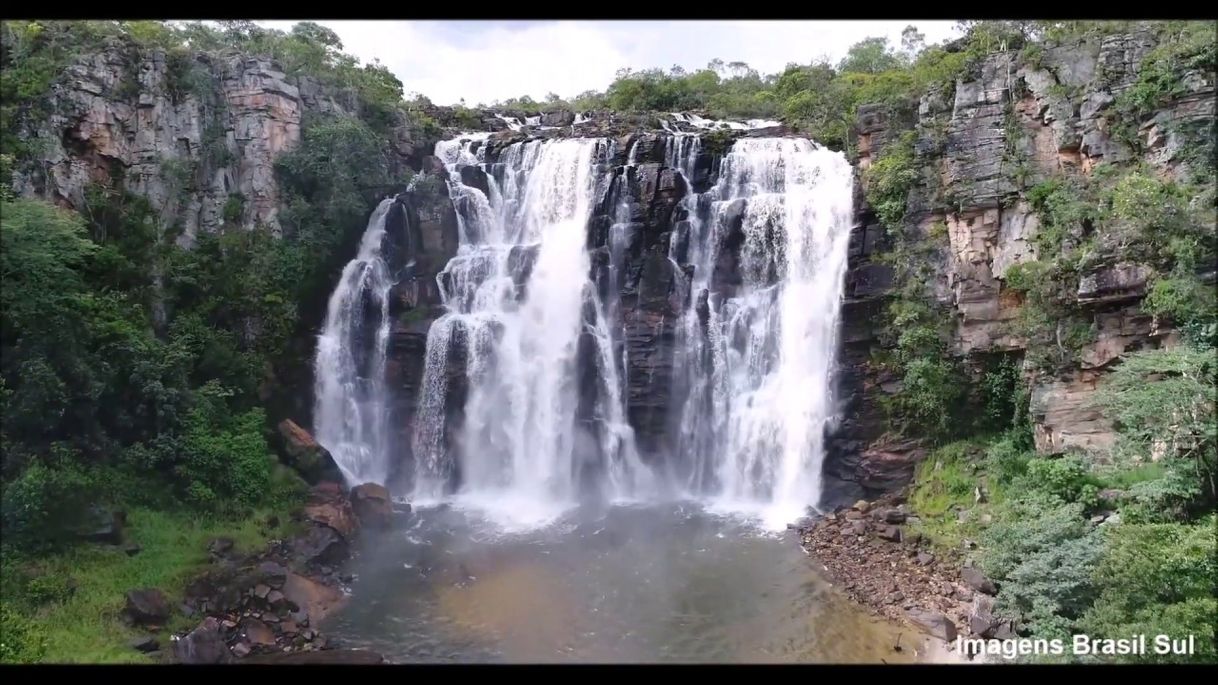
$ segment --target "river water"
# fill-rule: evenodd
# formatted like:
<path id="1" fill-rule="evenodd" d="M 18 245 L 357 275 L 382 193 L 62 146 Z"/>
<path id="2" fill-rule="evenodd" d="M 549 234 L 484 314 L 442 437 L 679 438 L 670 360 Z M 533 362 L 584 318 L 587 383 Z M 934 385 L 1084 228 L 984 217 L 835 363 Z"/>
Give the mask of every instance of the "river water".
<path id="1" fill-rule="evenodd" d="M 353 574 L 350 603 L 322 628 L 346 646 L 377 650 L 393 662 L 566 662 L 893 663 L 915 661 L 916 634 L 907 629 L 870 618 L 836 592 L 798 545 L 794 533 L 765 533 L 735 519 L 708 514 L 695 505 L 674 504 L 575 510 L 544 529 L 507 533 L 472 513 L 450 508 L 425 509 L 412 516 L 408 525 L 388 533 L 364 535 L 364 547 L 347 569 Z"/>

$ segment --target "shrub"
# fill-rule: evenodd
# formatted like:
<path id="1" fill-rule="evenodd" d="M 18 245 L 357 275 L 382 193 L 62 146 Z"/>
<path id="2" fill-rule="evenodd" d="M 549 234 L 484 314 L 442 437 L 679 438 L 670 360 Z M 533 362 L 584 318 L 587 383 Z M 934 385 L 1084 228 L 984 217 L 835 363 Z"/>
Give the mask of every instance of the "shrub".
<path id="1" fill-rule="evenodd" d="M 1214 361 L 1213 351 L 1187 346 L 1142 351 L 1129 354 L 1111 375 L 1096 403 L 1117 423 L 1121 448 L 1145 457 L 1160 456 L 1169 464 L 1178 464 L 1182 473 L 1190 473 L 1189 478 L 1203 488 L 1199 493 L 1206 497 L 1194 504 L 1202 508 L 1216 500 L 1215 483 L 1218 467 L 1218 423 L 1212 398 L 1218 390 L 1218 363 Z M 1177 494 L 1182 494 L 1179 488 L 1172 487 Z"/>
<path id="2" fill-rule="evenodd" d="M 239 193 L 229 195 L 223 208 L 223 217 L 226 222 L 232 224 L 238 224 L 243 216 L 245 204 L 245 197 Z"/>
<path id="3" fill-rule="evenodd" d="M 915 162 L 913 145 L 916 135 L 912 130 L 902 134 L 901 138 L 885 147 L 879 157 L 863 174 L 864 186 L 868 202 L 874 209 L 882 224 L 891 232 L 899 230 L 906 210 L 906 204 L 909 192 L 918 177 Z"/>
<path id="4" fill-rule="evenodd" d="M 1072 623 L 1081 616 L 1097 595 L 1090 573 L 1101 552 L 1102 541 L 1083 517 L 1083 507 L 1080 503 L 1055 504 L 1044 501 L 1027 500 L 1012 503 L 1009 510 L 982 534 L 978 562 L 983 571 L 1000 582 L 997 610 L 1001 614 L 1019 617 L 1036 637 L 1069 639 Z"/>
<path id="5" fill-rule="evenodd" d="M 988 463 L 987 470 L 991 475 L 995 482 L 1004 486 L 1009 486 L 1019 482 L 1028 472 L 1030 462 L 1036 457 L 1030 450 L 1030 445 L 1025 444 L 1015 433 L 1008 433 L 990 445 L 986 454 Z"/>
<path id="6" fill-rule="evenodd" d="M 176 446 L 176 454 L 172 457 L 174 477 L 188 502 L 205 509 L 223 509 L 239 511 L 253 507 L 269 493 L 271 482 L 271 471 L 274 460 L 264 435 L 265 419 L 262 409 L 253 409 L 239 415 L 230 415 L 224 400 L 230 393 L 214 382 L 205 386 L 196 395 L 197 404 L 188 417 L 185 431 Z"/>
<path id="7" fill-rule="evenodd" d="M 5 544 L 24 549 L 48 549 L 65 541 L 77 527 L 86 520 L 90 500 L 95 495 L 90 478 L 76 462 L 78 457 L 62 446 L 57 446 L 51 458 L 37 460 L 27 466 L 18 477 L 4 487 L 1 508 L 3 512 L 3 528 Z"/>
<path id="8" fill-rule="evenodd" d="M 1086 508 L 1093 506 L 1099 489 L 1096 479 L 1090 474 L 1086 463 L 1082 457 L 1075 455 L 1058 458 L 1039 458 L 1030 460 L 1027 464 L 1027 472 L 1024 484 L 1028 491 L 1042 494 L 1051 500 L 1063 503 L 1080 503 Z"/>
<path id="9" fill-rule="evenodd" d="M 69 598 L 75 590 L 75 584 L 70 576 L 47 574 L 30 578 L 25 587 L 25 594 L 33 602 L 38 605 L 50 603 L 61 602 Z"/>
<path id="10" fill-rule="evenodd" d="M 47 651 L 47 640 L 45 632 L 28 618 L 6 603 L 0 603 L 0 663 L 38 663 Z"/>
<path id="11" fill-rule="evenodd" d="M 1132 634 L 1167 635 L 1178 639 L 1191 635 L 1196 637 L 1197 653 L 1192 655 L 1135 655 L 1129 660 L 1166 661 L 1214 661 L 1213 618 L 1218 609 L 1213 593 L 1218 566 L 1214 553 L 1213 533 L 1216 520 L 1212 515 L 1196 524 L 1128 524 L 1114 527 L 1107 532 L 1108 544 L 1094 572 L 1095 583 L 1100 594 L 1094 606 L 1087 611 L 1080 624 L 1085 631 L 1096 637 L 1124 637 Z"/>

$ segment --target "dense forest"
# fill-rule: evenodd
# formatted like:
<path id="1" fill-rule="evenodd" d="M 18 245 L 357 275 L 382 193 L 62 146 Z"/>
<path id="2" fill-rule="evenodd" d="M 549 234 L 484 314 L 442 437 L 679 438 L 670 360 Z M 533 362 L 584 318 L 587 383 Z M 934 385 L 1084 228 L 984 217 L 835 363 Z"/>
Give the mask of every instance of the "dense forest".
<path id="1" fill-rule="evenodd" d="M 410 180 L 386 159 L 388 131 L 404 126 L 434 140 L 444 126 L 470 126 L 478 113 L 403 97 L 409 88 L 380 64 L 359 65 L 329 29 L 304 21 L 289 32 L 268 31 L 248 22 L 189 23 L 5 21 L 0 59 L 0 279 L 0 386 L 3 561 L 0 662 L 135 660 L 116 617 L 123 591 L 136 584 L 176 588 L 206 559 L 198 553 L 208 536 L 224 531 L 251 548 L 280 533 L 262 523 L 298 507 L 308 486 L 279 453 L 274 427 L 282 418 L 286 379 L 307 375 L 320 309 L 382 190 Z M 898 278 L 884 313 L 885 340 L 872 362 L 900 376 L 902 388 L 886 407 L 892 433 L 918 438 L 932 450 L 918 470 L 910 499 L 927 536 L 953 554 L 972 541 L 977 564 L 1002 584 L 998 604 L 1033 636 L 1196 634 L 1204 661 L 1215 659 L 1215 515 L 1218 442 L 1215 291 L 1213 130 L 1198 133 L 1199 174 L 1167 180 L 1140 163 L 1102 164 L 1091 175 L 1027 179 L 1019 193 L 1040 216 L 1039 259 L 1013 269 L 1008 282 L 1024 302 L 1016 328 L 1029 341 L 1024 359 L 1005 358 L 978 373 L 949 348 L 950 314 L 926 291 L 927 243 L 907 229 L 908 201 L 920 173 L 912 135 L 899 136 L 861 175 L 866 196 L 894 246 L 888 258 Z M 275 160 L 276 180 L 283 192 L 282 235 L 239 227 L 242 198 L 233 195 L 230 222 L 187 248 L 177 243 L 177 217 L 113 180 L 90 187 L 86 206 L 70 209 L 12 191 L 13 172 L 37 165 L 40 153 L 22 132 L 50 114 L 47 96 L 68 65 L 113 41 L 139 52 L 164 51 L 180 92 L 209 92 L 197 55 L 267 55 L 290 76 L 302 74 L 350 94 L 355 115 L 307 117 L 298 147 Z M 856 44 L 840 62 L 817 61 L 765 76 L 743 63 L 714 62 L 699 71 L 623 71 L 603 92 L 495 103 L 496 111 L 699 111 L 716 118 L 772 118 L 855 160 L 859 107 L 878 106 L 894 121 L 912 122 L 925 92 L 947 90 L 995 51 L 1017 51 L 1028 60 L 1051 45 L 1131 30 L 1133 22 L 963 22 L 961 39 L 929 47 L 911 26 L 896 47 L 877 37 Z M 1092 333 L 1073 296 L 1090 263 L 1115 257 L 1154 269 L 1141 310 L 1179 331 L 1179 344 L 1127 354 L 1103 389 L 1102 404 L 1120 437 L 1106 458 L 1040 454 L 1034 449 L 1026 371 L 1051 371 L 1071 362 Z M 1136 123 L 1177 94 L 1187 71 L 1214 72 L 1217 56 L 1212 23 L 1163 22 L 1151 25 L 1162 37 L 1133 87 L 1117 95 L 1113 107 L 1136 143 Z M 134 557 L 82 541 L 114 507 L 126 510 L 145 549 Z M 1100 511 L 1121 525 L 1093 525 Z"/>

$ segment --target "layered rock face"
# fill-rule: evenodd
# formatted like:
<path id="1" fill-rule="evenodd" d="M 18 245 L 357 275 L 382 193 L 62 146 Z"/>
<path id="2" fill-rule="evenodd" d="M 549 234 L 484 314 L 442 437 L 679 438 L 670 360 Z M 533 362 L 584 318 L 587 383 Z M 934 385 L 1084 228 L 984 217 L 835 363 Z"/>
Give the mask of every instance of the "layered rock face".
<path id="1" fill-rule="evenodd" d="M 40 164 L 15 174 L 14 185 L 17 193 L 45 198 L 78 210 L 87 206 L 86 190 L 90 184 L 120 180 L 125 189 L 146 197 L 168 225 L 178 223 L 178 244 L 189 247 L 200 232 L 214 232 L 227 222 L 247 228 L 260 226 L 279 234 L 280 195 L 273 170 L 276 157 L 300 144 L 302 117 L 329 113 L 354 116 L 358 104 L 347 95 L 306 78 L 287 77 L 272 60 L 235 55 L 215 58 L 200 54 L 186 60 L 170 58 L 163 50 L 142 51 L 117 40 L 71 65 L 50 95 L 48 118 L 40 120 L 27 136 L 41 143 Z M 392 131 L 388 145 L 397 172 L 417 163 L 419 146 L 404 126 Z"/>
<path id="2" fill-rule="evenodd" d="M 1148 32 L 1111 36 L 1068 45 L 1046 47 L 1034 65 L 1014 52 L 991 54 L 974 74 L 957 82 L 953 96 L 933 91 L 922 98 L 915 122 L 890 121 L 876 108 L 862 107 L 855 130 L 860 169 L 866 169 L 903 130 L 916 130 L 915 153 L 923 177 L 909 197 L 907 221 L 931 250 L 935 279 L 928 289 L 956 315 L 953 351 L 960 355 L 1020 354 L 1027 345 L 1008 325 L 1018 315 L 1021 298 L 1003 283 L 1011 266 L 1038 259 L 1034 238 L 1039 228 L 1038 218 L 1017 192 L 1055 174 L 1089 175 L 1098 162 L 1137 162 L 1137 153 L 1113 133 L 1115 97 L 1136 82 L 1142 61 L 1156 43 Z M 1097 336 L 1080 352 L 1081 363 L 1057 375 L 1041 373 L 1031 376 L 1031 409 L 1037 450 L 1051 454 L 1072 448 L 1103 449 L 1113 445 L 1113 426 L 1090 404 L 1107 368 L 1124 352 L 1159 344 L 1171 335 L 1138 310 L 1151 270 L 1145 265 L 1111 259 L 1082 275 L 1076 301 L 1089 312 Z M 845 419 L 826 470 L 878 492 L 909 481 L 922 451 L 916 443 L 882 439 L 885 424 L 876 400 L 898 389 L 897 379 L 884 377 L 866 364 L 878 332 L 872 328 L 893 272 L 878 258 L 890 247 L 873 212 L 859 199 L 844 314 L 842 387 Z M 1214 113 L 1214 75 L 1195 73 L 1184 79 L 1188 91 L 1170 101 L 1139 126 L 1146 161 L 1164 178 L 1179 178 L 1191 171 L 1181 132 L 1183 125 L 1212 125 Z"/>

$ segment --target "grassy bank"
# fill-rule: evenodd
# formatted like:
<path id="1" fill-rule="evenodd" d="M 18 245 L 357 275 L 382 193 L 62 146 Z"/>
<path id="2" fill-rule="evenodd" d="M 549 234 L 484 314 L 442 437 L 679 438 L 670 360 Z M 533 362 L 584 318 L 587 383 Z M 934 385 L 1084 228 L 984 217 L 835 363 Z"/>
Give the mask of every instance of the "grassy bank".
<path id="1" fill-rule="evenodd" d="M 168 629 L 184 628 L 192 622 L 176 610 L 185 584 L 208 563 L 207 541 L 218 536 L 231 537 L 240 551 L 257 551 L 271 538 L 287 535 L 288 513 L 262 510 L 238 521 L 202 518 L 189 512 L 134 509 L 128 512 L 127 540 L 141 546 L 141 552 L 129 557 L 120 546 L 82 545 L 48 556 L 21 559 L 5 554 L 0 609 L 3 613 L 0 660 L 9 663 L 148 663 L 157 660 L 133 649 L 128 642 L 147 633 L 125 625 L 120 618 L 127 591 L 138 588 L 160 588 L 176 608 Z M 157 634 L 163 652 L 169 649 L 169 630 Z M 265 524 L 272 515 L 282 522 L 274 529 Z"/>

